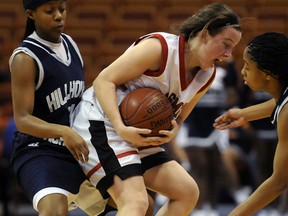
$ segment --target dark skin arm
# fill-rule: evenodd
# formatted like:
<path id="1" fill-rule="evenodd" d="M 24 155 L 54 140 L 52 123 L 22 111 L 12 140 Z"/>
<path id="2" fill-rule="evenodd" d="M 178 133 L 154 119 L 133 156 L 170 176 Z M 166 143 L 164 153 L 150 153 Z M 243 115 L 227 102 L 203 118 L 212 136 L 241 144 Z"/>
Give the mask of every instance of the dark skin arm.
<path id="1" fill-rule="evenodd" d="M 216 129 L 222 130 L 230 128 L 233 128 L 245 125 L 247 122 L 260 119 L 265 118 L 270 116 L 276 104 L 274 99 L 271 99 L 271 100 L 255 105 L 247 107 L 242 109 L 236 108 L 231 109 L 216 119 L 213 125 Z"/>
<path id="2" fill-rule="evenodd" d="M 18 130 L 23 133 L 29 134 L 29 135 L 41 138 L 54 138 L 63 137 L 64 143 L 76 160 L 79 160 L 83 162 L 88 160 L 88 154 L 89 152 L 84 139 L 73 130 L 67 126 L 56 124 L 52 124 L 42 120 L 32 115 L 34 104 L 35 85 L 34 81 L 38 68 L 33 58 L 28 55 L 24 53 L 18 53 L 13 60 L 11 67 L 11 76 L 12 90 L 13 108 L 14 116 L 16 125 Z"/>
<path id="3" fill-rule="evenodd" d="M 278 142 L 274 157 L 273 174 L 257 188 L 257 190 L 246 200 L 234 209 L 228 216 L 244 216 L 253 215 L 253 214 L 266 206 L 278 197 L 288 186 L 288 174 L 286 170 L 287 165 L 288 161 L 288 146 L 287 148 L 288 140 L 288 136 L 287 132 L 288 122 L 287 120 L 288 116 L 288 105 L 286 104 L 279 115 L 277 130 L 278 130 Z"/>

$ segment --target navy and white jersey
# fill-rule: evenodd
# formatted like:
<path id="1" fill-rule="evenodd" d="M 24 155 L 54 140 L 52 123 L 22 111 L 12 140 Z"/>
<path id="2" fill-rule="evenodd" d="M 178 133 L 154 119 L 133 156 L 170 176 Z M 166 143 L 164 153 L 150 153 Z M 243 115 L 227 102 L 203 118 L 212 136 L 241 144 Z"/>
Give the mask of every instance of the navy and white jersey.
<path id="1" fill-rule="evenodd" d="M 271 120 L 272 124 L 276 126 L 274 127 L 277 127 L 277 123 L 279 119 L 279 115 L 282 109 L 288 102 L 288 86 L 283 92 L 278 101 L 277 102 L 276 106 L 273 112 L 272 111 Z"/>
<path id="2" fill-rule="evenodd" d="M 9 61 L 10 67 L 13 59 L 18 53 L 23 52 L 32 57 L 37 64 L 38 69 L 35 82 L 35 94 L 33 115 L 50 123 L 65 125 L 70 126 L 70 114 L 79 102 L 84 91 L 84 81 L 83 62 L 79 51 L 75 43 L 70 36 L 63 34 L 61 36 L 61 43 L 57 44 L 42 40 L 35 32 L 25 39 L 17 49 L 15 49 Z M 18 132 L 15 138 L 16 152 L 21 149 L 21 150 L 42 145 L 56 146 L 60 148 L 66 149 L 61 138 L 46 139 L 33 137 L 29 135 L 20 133 Z M 43 149 L 43 154 L 49 153 Z"/>

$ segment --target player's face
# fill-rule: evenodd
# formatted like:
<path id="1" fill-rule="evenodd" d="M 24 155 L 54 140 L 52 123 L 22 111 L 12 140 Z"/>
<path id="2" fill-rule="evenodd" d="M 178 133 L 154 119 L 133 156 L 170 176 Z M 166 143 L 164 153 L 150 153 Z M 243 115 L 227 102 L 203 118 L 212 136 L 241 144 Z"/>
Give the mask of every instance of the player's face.
<path id="1" fill-rule="evenodd" d="M 246 48 L 244 51 L 243 55 L 244 65 L 241 71 L 242 77 L 243 75 L 244 83 L 247 85 L 252 89 L 255 90 L 263 90 L 265 83 L 267 79 L 267 74 L 265 73 L 257 67 L 257 63 L 251 59 L 251 57 Z"/>
<path id="2" fill-rule="evenodd" d="M 65 23 L 66 17 L 66 2 L 62 0 L 56 0 L 54 1 L 48 2 L 39 6 L 36 10 L 31 12 L 30 15 L 30 19 L 31 17 L 34 21 L 35 25 L 37 34 L 42 38 L 48 41 L 54 42 L 55 43 L 60 42 L 60 35 L 64 30 Z"/>
<path id="3" fill-rule="evenodd" d="M 232 55 L 233 48 L 238 44 L 241 38 L 241 32 L 232 27 L 228 27 L 216 35 L 212 37 L 207 33 L 205 37 L 206 38 L 201 39 L 203 40 L 203 44 L 201 47 L 199 54 L 200 67 L 205 70 L 206 70 L 212 67 L 216 61 L 222 61 L 226 59 L 231 57 Z"/>

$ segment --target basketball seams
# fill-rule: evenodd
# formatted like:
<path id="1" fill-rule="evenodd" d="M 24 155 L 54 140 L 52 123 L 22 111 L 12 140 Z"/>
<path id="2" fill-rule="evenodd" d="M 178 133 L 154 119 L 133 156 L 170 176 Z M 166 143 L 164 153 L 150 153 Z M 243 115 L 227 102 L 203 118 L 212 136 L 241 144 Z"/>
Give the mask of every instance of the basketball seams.
<path id="1" fill-rule="evenodd" d="M 143 121 L 136 122 L 134 123 L 135 127 L 139 124 L 140 124 L 149 120 L 151 120 L 155 118 L 160 114 L 158 113 L 156 113 L 156 114 L 148 118 L 141 120 Z M 166 113 L 166 111 L 169 115 L 171 113 L 171 109 L 169 107 L 167 108 L 163 111 L 159 112 L 162 113 Z M 167 112 L 168 111 L 170 112 Z"/>
<path id="2" fill-rule="evenodd" d="M 146 136 L 159 136 L 158 131 L 161 130 L 170 130 L 172 125 L 171 122 L 174 118 L 172 105 L 167 97 L 159 90 L 152 88 L 146 87 L 142 87 L 144 88 L 139 88 L 129 93 L 122 101 L 120 105 L 120 113 L 122 118 L 125 125 L 134 127 L 152 129 L 152 133 Z"/>
<path id="3" fill-rule="evenodd" d="M 169 110 L 168 115 L 172 112 L 172 108 L 168 106 L 163 106 L 163 107 L 148 118 L 146 118 L 140 121 L 136 122 L 134 122 L 134 125 L 137 125 L 149 120 L 151 120 L 155 118 L 161 114 L 162 112 L 162 114 L 167 112 L 167 110 L 168 112 Z M 151 98 L 151 103 L 152 105 L 153 103 L 152 99 L 156 97 L 157 97 L 162 100 L 162 97 L 165 101 L 166 99 L 168 103 L 170 103 L 167 97 L 166 96 L 162 96 L 162 93 L 161 92 L 157 92 L 157 93 L 158 94 L 153 96 L 155 97 Z M 138 110 L 144 105 L 144 101 L 139 108 L 136 110 Z M 151 104 L 147 104 L 146 104 L 147 106 Z"/>
<path id="4" fill-rule="evenodd" d="M 135 109 L 133 106 L 134 112 L 130 112 L 132 111 L 126 107 L 128 107 L 127 104 L 129 104 L 130 100 L 131 97 L 134 96 L 132 97 L 138 96 L 138 97 L 142 96 L 143 92 L 142 94 L 141 90 L 145 90 L 143 89 L 142 89 L 139 91 L 135 91 L 131 93 L 126 101 L 125 112 L 126 110 L 126 116 L 129 116 L 128 118 L 125 118 L 125 120 L 129 121 L 129 119 L 133 119 L 137 113 L 143 106 L 147 101 L 151 99 L 150 97 L 156 93 L 154 92 L 156 92 L 158 96 L 159 92 L 155 90 L 155 91 L 149 93 L 144 97 L 142 103 L 138 105 L 139 106 Z M 154 97 L 156 97 L 155 95 Z M 129 115 L 130 113 L 130 116 Z"/>

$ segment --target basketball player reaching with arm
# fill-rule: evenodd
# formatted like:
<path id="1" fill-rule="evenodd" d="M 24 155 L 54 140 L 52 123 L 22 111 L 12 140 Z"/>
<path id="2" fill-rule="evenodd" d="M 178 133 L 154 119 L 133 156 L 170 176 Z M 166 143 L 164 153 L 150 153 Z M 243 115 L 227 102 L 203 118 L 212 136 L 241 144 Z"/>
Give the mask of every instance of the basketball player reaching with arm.
<path id="1" fill-rule="evenodd" d="M 84 89 L 83 63 L 78 49 L 71 37 L 63 33 L 66 16 L 66 0 L 23 0 L 23 4 L 27 17 L 26 31 L 22 42 L 19 47 L 14 50 L 9 61 L 11 73 L 12 87 L 13 111 L 17 129 L 15 136 L 11 162 L 22 191 L 33 204 L 34 209 L 38 211 L 40 216 L 64 216 L 68 215 L 69 204 L 76 199 L 81 184 L 88 181 L 77 160 L 84 162 L 88 159 L 88 148 L 83 138 L 70 128 L 70 116 L 72 111 L 81 99 Z"/>
<path id="2" fill-rule="evenodd" d="M 215 120 L 214 126 L 218 129 L 225 129 L 240 126 L 246 122 L 271 116 L 271 121 L 277 128 L 278 138 L 278 142 L 274 157 L 273 172 L 271 176 L 266 180 L 242 203 L 231 212 L 228 216 L 245 216 L 252 215 L 269 204 L 279 196 L 288 186 L 288 174 L 286 170 L 286 166 L 288 162 L 288 136 L 287 132 L 288 124 L 288 67 L 287 63 L 288 59 L 288 39 L 284 34 L 271 32 L 260 35 L 256 37 L 249 42 L 243 54 L 244 64 L 243 68 L 241 72 L 245 82 L 251 89 L 264 91 L 270 94 L 274 98 L 266 102 L 242 109 L 232 109 L 222 115 Z"/>
<path id="3" fill-rule="evenodd" d="M 90 181 L 98 188 L 104 198 L 111 196 L 117 205 L 119 216 L 131 215 L 136 216 L 145 215 L 148 205 L 146 188 L 168 197 L 169 201 L 159 209 L 156 215 L 175 216 L 188 216 L 197 203 L 199 193 L 197 185 L 193 178 L 185 171 L 183 167 L 170 157 L 160 145 L 171 141 L 175 136 L 179 128 L 178 124 L 186 118 L 202 95 L 207 91 L 213 80 L 216 72 L 214 62 L 231 56 L 233 48 L 241 40 L 241 30 L 239 24 L 239 18 L 227 5 L 217 3 L 205 6 L 179 26 L 179 34 L 173 34 L 162 32 L 157 32 L 145 35 L 132 44 L 122 55 L 100 73 L 94 82 L 92 87 L 85 91 L 82 100 L 76 110 L 72 126 L 85 140 L 90 151 L 88 163 L 80 163 Z M 166 137 L 144 137 L 140 134 L 149 134 L 151 130 L 125 126 L 121 118 L 118 107 L 122 100 L 129 92 L 142 87 L 151 87 L 159 90 L 169 98 L 178 117 L 173 123 L 174 128 L 170 131 L 160 131 Z"/>

